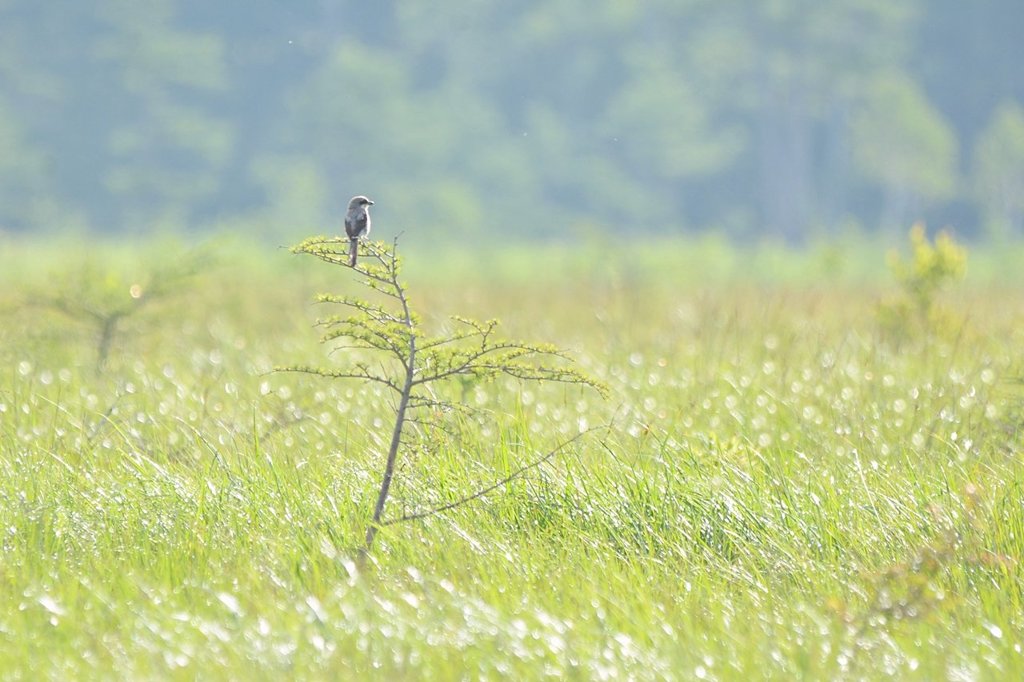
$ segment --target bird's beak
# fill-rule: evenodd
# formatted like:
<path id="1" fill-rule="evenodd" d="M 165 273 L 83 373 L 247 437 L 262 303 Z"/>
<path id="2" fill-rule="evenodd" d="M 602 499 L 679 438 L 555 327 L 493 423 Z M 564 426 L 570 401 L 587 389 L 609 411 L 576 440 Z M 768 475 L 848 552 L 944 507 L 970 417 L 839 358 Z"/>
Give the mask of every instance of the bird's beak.
<path id="1" fill-rule="evenodd" d="M 374 205 L 374 202 L 371 200 L 367 200 L 367 204 L 370 205 Z"/>

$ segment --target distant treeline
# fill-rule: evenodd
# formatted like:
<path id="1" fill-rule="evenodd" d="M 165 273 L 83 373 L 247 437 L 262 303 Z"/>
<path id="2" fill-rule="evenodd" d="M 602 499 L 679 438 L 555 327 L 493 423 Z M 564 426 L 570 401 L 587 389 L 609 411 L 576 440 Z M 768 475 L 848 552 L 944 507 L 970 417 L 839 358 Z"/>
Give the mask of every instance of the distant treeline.
<path id="1" fill-rule="evenodd" d="M 913 220 L 953 224 L 963 235 L 1022 234 L 1024 226 L 1024 3 L 1019 0 L 694 0 L 346 1 L 294 0 L 46 0 L 0 0 L 0 230 L 98 230 L 128 233 L 227 226 L 272 236 L 335 230 L 347 198 L 360 192 L 377 199 L 378 222 L 395 231 L 428 228 L 437 239 L 721 230 L 738 238 L 769 236 L 794 241 L 848 229 L 904 231 Z"/>

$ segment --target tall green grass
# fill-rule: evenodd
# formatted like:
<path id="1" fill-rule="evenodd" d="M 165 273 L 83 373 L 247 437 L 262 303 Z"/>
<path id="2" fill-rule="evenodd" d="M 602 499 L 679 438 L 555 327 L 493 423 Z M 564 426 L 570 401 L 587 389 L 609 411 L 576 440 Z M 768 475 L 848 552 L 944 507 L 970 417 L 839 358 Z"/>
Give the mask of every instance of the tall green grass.
<path id="1" fill-rule="evenodd" d="M 406 248 L 411 293 L 437 326 L 451 313 L 502 318 L 512 333 L 569 347 L 585 369 L 613 387 L 607 402 L 587 392 L 502 383 L 466 385 L 456 396 L 504 416 L 488 427 L 463 422 L 402 459 L 393 510 L 421 509 L 472 493 L 587 426 L 609 424 L 520 481 L 441 516 L 384 529 L 370 565 L 359 571 L 353 561 L 374 495 L 389 432 L 389 397 L 371 387 L 267 373 L 274 364 L 344 362 L 317 343 L 311 294 L 354 287 L 344 275 L 278 251 L 230 241 L 215 247 L 204 271 L 122 321 L 106 368 L 96 368 L 96 328 L 47 304 L 84 264 L 132 283 L 178 255 L 183 246 L 100 246 L 85 253 L 36 243 L 4 243 L 0 269 L 0 678 L 345 679 L 625 679 L 1014 679 L 1022 677 L 1024 496 L 1021 450 L 1024 281 L 1002 254 L 974 251 L 965 284 L 942 297 L 948 327 L 893 336 L 878 323 L 878 305 L 890 287 L 882 248 L 744 251 L 714 243 L 518 248 L 475 255 Z"/>

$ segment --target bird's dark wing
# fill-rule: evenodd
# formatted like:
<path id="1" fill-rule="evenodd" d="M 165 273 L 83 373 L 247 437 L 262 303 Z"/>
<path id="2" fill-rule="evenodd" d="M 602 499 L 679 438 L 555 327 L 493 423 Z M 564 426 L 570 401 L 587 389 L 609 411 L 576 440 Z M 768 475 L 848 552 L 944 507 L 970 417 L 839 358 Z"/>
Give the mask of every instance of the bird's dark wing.
<path id="1" fill-rule="evenodd" d="M 345 224 L 346 233 L 351 239 L 362 235 L 367 231 L 368 216 L 365 210 L 350 212 L 346 215 Z"/>

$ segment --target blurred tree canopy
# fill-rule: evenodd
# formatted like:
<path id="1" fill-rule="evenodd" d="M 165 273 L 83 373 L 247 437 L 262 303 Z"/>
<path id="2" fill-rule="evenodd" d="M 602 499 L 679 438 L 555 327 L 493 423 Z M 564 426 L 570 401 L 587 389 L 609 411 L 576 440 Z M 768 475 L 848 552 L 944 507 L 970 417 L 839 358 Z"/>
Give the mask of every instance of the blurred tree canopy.
<path id="1" fill-rule="evenodd" d="M 739 238 L 764 235 L 797 241 L 854 223 L 870 230 L 899 230 L 916 219 L 955 224 L 962 231 L 1019 235 L 1024 228 L 1024 69 L 1024 4 L 1017 0 L 902 0 L 765 0 L 523 0 L 517 3 L 320 0 L 149 0 L 0 0 L 0 230 L 88 229 L 124 233 L 231 226 L 269 236 L 337 230 L 346 200 L 358 192 L 376 198 L 378 222 L 443 239 L 510 238 L 569 235 L 596 227 L 617 235 L 718 229 Z"/>

